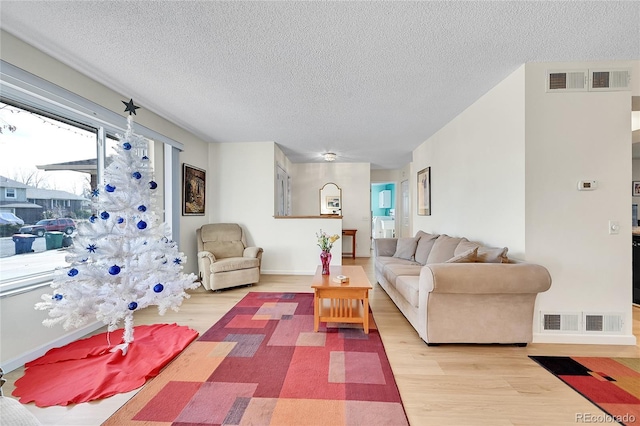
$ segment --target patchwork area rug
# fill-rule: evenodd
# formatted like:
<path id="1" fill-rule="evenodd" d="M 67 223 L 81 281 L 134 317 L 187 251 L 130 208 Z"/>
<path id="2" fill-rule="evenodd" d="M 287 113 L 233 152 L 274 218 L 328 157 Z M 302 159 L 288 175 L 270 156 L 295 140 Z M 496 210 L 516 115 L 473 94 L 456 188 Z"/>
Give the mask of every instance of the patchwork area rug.
<path id="1" fill-rule="evenodd" d="M 395 381 L 378 332 L 372 318 L 369 335 L 363 332 L 362 327 L 322 323 L 319 332 L 313 332 L 313 293 L 271 293 L 251 292 L 218 322 L 191 345 L 104 424 L 113 426 L 142 424 L 187 426 L 200 425 L 409 425 Z"/>
<path id="2" fill-rule="evenodd" d="M 529 356 L 533 360 L 553 374 L 608 414 L 600 423 L 611 423 L 615 421 L 622 424 L 640 424 L 640 358 L 572 357 L 550 356 Z"/>
<path id="3" fill-rule="evenodd" d="M 109 333 L 103 333 L 73 342 L 62 347 L 49 350 L 45 355 L 26 364 L 25 374 L 15 384 L 14 396 L 20 397 L 20 402 L 24 404 L 33 402 L 40 407 L 86 402 L 134 390 L 142 386 L 149 378 L 153 377 L 190 343 L 197 338 L 198 334 L 195 330 L 175 324 L 155 324 L 134 327 L 134 340 L 129 346 L 127 353 L 124 357 L 121 351 L 109 352 L 113 347 L 122 341 L 123 329 L 119 329 Z"/>

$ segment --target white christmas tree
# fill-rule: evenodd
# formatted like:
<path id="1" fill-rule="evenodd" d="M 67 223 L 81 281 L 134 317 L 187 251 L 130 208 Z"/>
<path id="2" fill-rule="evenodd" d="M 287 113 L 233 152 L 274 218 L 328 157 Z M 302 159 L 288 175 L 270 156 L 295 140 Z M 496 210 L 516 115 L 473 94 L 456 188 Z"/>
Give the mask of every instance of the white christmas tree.
<path id="1" fill-rule="evenodd" d="M 156 194 L 158 190 L 147 153 L 147 140 L 132 132 L 132 118 L 129 114 L 127 130 L 116 150 L 112 163 L 105 169 L 105 186 L 93 190 L 94 214 L 87 223 L 81 224 L 66 260 L 70 265 L 56 270 L 51 287 L 54 293 L 42 295 L 43 302 L 36 303 L 36 309 L 49 311 L 50 318 L 43 321 L 48 327 L 61 323 L 65 329 L 81 326 L 96 319 L 107 324 L 109 332 L 115 330 L 124 321 L 123 343 L 113 349 L 121 349 L 124 356 L 133 339 L 133 316 L 135 311 L 157 304 L 160 316 L 170 309 L 177 311 L 184 298 L 190 297 L 184 290 L 198 287 L 195 275 L 181 272 L 187 257 L 177 249 L 177 244 L 169 239 L 169 227 L 155 214 Z"/>

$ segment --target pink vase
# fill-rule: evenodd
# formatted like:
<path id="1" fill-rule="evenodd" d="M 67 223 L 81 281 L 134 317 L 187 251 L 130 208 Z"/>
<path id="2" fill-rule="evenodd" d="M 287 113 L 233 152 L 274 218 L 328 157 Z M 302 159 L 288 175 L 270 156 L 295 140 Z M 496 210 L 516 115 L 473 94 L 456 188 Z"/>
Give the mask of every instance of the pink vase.
<path id="1" fill-rule="evenodd" d="M 329 275 L 330 273 L 330 262 L 332 257 L 331 252 L 327 251 L 321 251 L 320 257 L 322 268 L 322 275 Z"/>

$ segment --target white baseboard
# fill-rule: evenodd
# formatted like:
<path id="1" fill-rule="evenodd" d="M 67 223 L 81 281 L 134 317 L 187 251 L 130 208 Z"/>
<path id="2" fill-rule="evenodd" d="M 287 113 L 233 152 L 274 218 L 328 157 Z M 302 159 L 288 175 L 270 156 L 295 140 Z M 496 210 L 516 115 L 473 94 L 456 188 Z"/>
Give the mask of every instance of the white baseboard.
<path id="1" fill-rule="evenodd" d="M 629 345 L 633 346 L 637 344 L 635 335 L 596 335 L 574 334 L 567 334 L 533 333 L 533 343 L 571 344 L 585 344 L 608 345 Z"/>
<path id="2" fill-rule="evenodd" d="M 262 269 L 259 273 L 266 275 L 308 275 L 312 276 L 316 273 L 315 269 L 311 270 L 266 270 Z"/>
<path id="3" fill-rule="evenodd" d="M 100 322 L 95 322 L 86 326 L 39 347 L 24 353 L 12 359 L 3 362 L 2 367 L 5 373 L 12 371 L 26 364 L 26 363 L 36 359 L 45 354 L 48 350 L 66 345 L 81 338 L 94 331 L 95 331 L 104 326 L 104 324 Z"/>

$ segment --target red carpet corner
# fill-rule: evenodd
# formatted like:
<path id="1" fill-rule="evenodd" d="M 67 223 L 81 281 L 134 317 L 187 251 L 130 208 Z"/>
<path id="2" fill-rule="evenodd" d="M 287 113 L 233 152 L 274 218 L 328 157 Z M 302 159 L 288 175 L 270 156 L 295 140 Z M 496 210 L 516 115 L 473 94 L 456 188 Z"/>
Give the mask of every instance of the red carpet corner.
<path id="1" fill-rule="evenodd" d="M 198 337 L 198 332 L 187 327 L 174 324 L 137 325 L 134 329 L 134 341 L 129 346 L 127 354 L 123 356 L 121 351 L 109 352 L 122 341 L 123 328 L 109 333 L 104 333 L 74 342 L 62 347 L 49 350 L 45 355 L 25 365 L 25 375 L 16 381 L 13 395 L 20 398 L 22 404 L 33 402 L 40 407 L 59 405 L 65 406 L 71 403 L 80 403 L 108 397 L 120 393 L 128 392 L 140 387 L 150 378 L 157 376 L 161 369 L 166 365 L 194 340 Z"/>

